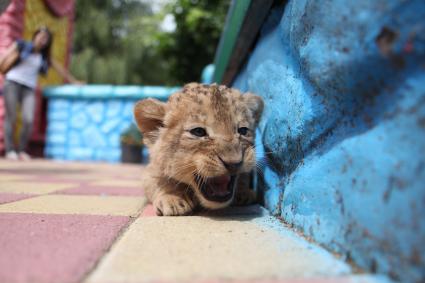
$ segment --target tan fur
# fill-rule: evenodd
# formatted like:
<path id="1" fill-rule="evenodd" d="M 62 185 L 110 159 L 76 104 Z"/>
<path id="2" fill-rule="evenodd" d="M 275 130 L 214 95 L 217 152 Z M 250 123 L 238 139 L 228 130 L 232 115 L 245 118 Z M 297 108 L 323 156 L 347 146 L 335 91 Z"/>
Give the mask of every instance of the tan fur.
<path id="1" fill-rule="evenodd" d="M 238 90 L 220 85 L 207 85 L 192 83 L 184 86 L 181 91 L 171 95 L 167 103 L 152 99 L 141 100 L 135 105 L 134 113 L 137 124 L 144 136 L 144 142 L 149 147 L 150 155 L 150 162 L 146 169 L 143 183 L 148 199 L 153 203 L 158 215 L 183 215 L 190 214 L 198 206 L 210 209 L 226 207 L 236 200 L 240 203 L 248 203 L 254 201 L 255 196 L 248 186 L 249 174 L 255 166 L 254 136 L 255 128 L 263 110 L 263 102 L 261 97 L 248 93 L 242 95 Z M 242 160 L 242 166 L 236 171 L 237 180 L 235 193 L 229 201 L 223 202 L 210 201 L 203 197 L 193 174 L 197 174 L 205 178 L 219 176 L 230 173 L 223 164 L 222 160 L 226 162 L 237 162 Z M 209 135 L 203 137 L 194 136 L 190 131 L 197 127 L 203 127 Z M 244 136 L 238 133 L 240 126 L 249 128 L 248 134 Z"/>

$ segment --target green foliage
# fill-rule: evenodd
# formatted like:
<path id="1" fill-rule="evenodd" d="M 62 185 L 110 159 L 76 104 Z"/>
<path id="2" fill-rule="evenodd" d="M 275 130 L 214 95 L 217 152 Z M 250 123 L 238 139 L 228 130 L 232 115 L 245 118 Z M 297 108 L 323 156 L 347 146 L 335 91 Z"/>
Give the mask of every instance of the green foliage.
<path id="1" fill-rule="evenodd" d="M 161 34 L 160 39 L 161 44 L 160 49 L 165 58 L 170 62 L 171 66 L 170 70 L 171 76 L 181 83 L 199 80 L 203 68 L 208 64 L 212 63 L 221 33 L 224 26 L 225 18 L 229 5 L 229 1 L 225 0 L 177 0 L 175 3 L 169 6 L 169 12 L 173 14 L 177 25 L 175 32 L 168 34 Z"/>
<path id="2" fill-rule="evenodd" d="M 90 83 L 103 84 L 137 84 L 154 85 L 163 84 L 169 81 L 168 74 L 168 65 L 162 61 L 157 48 L 158 44 L 157 35 L 160 30 L 161 14 L 154 15 L 149 3 L 137 0 L 127 0 L 123 1 L 111 0 L 78 0 L 76 8 L 76 19 L 74 39 L 74 51 L 71 70 L 76 76 Z"/>
<path id="3" fill-rule="evenodd" d="M 198 81 L 203 67 L 212 62 L 220 34 L 223 27 L 229 0 L 214 1 L 179 0 L 175 1 L 167 0 L 168 4 L 163 6 L 159 12 L 153 13 L 153 1 L 144 0 L 77 0 L 74 40 L 74 52 L 71 65 L 71 70 L 77 77 L 90 83 L 120 84 L 167 85 L 181 84 L 191 81 Z M 161 24 L 166 14 L 174 15 L 176 28 L 173 32 L 168 32 L 161 29 Z"/>

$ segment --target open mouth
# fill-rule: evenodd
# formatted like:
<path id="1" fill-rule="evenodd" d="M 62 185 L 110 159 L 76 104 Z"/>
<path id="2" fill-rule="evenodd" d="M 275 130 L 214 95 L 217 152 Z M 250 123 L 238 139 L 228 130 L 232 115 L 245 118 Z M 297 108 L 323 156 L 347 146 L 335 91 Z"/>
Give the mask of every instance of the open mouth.
<path id="1" fill-rule="evenodd" d="M 203 178 L 199 175 L 195 175 L 195 180 L 199 187 L 202 194 L 204 198 L 210 201 L 219 202 L 225 202 L 231 199 L 233 195 L 235 180 L 235 176 L 229 175 L 225 175 L 214 177 Z"/>

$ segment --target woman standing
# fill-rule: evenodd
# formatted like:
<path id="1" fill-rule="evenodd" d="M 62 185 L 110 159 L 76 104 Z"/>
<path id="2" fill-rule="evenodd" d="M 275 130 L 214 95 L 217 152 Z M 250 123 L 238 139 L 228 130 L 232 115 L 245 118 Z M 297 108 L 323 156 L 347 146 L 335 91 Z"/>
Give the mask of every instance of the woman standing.
<path id="1" fill-rule="evenodd" d="M 38 74 L 45 75 L 51 65 L 66 81 L 73 83 L 80 83 L 67 71 L 51 58 L 50 52 L 53 39 L 51 32 L 46 28 L 40 28 L 34 34 L 31 42 L 20 40 L 11 45 L 0 60 L 0 66 L 15 56 L 17 59 L 16 63 L 6 72 L 3 92 L 6 112 L 4 130 L 6 158 L 13 160 L 27 160 L 31 157 L 25 152 L 32 130 L 35 107 L 35 89 L 37 85 Z M 16 148 L 13 142 L 13 134 L 17 116 L 17 106 L 20 106 L 22 115 L 22 128 L 18 144 Z"/>

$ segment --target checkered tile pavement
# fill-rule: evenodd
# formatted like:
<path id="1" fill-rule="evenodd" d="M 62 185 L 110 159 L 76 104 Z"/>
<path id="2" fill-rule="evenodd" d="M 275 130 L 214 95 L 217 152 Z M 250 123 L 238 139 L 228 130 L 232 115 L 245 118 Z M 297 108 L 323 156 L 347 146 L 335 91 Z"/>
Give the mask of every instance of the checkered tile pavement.
<path id="1" fill-rule="evenodd" d="M 87 283 L 122 282 L 295 282 L 303 283 L 322 282 L 388 282 L 385 278 L 362 274 L 354 275 L 351 267 L 321 248 L 308 242 L 285 227 L 259 206 L 235 208 L 187 217 L 155 217 L 151 204 L 147 206 L 143 191 L 142 166 L 75 163 L 68 163 L 39 160 L 28 162 L 13 162 L 0 159 L 0 282 L 10 283 L 31 282 L 83 282 Z"/>

